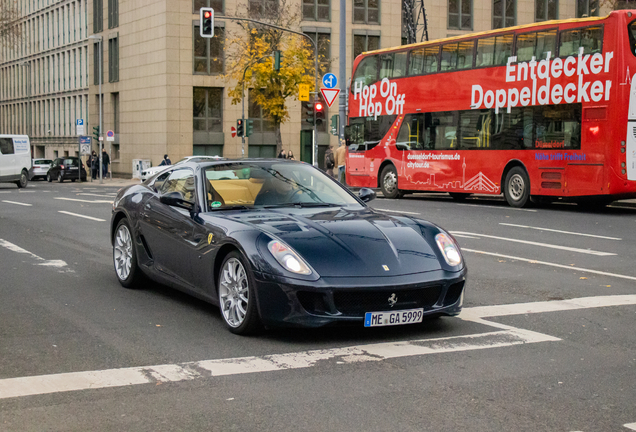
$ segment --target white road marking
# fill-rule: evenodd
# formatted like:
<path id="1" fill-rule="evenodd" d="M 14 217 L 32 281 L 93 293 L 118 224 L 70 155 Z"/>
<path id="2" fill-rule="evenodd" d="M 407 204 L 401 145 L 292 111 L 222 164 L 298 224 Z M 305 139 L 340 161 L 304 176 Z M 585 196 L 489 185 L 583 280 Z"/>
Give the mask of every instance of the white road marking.
<path id="1" fill-rule="evenodd" d="M 516 208 L 507 206 L 493 206 L 489 205 L 473 204 L 464 204 L 460 203 L 459 206 L 465 206 L 482 207 L 493 208 L 507 210 L 523 211 L 530 212 L 537 212 L 537 210 L 533 209 Z"/>
<path id="2" fill-rule="evenodd" d="M 613 240 L 622 240 L 622 238 L 604 236 L 589 234 L 581 233 L 552 229 L 536 227 L 522 225 L 506 223 L 498 223 L 501 225 L 515 227 L 530 229 L 559 233 L 597 238 Z"/>
<path id="3" fill-rule="evenodd" d="M 515 315 L 531 314 L 560 311 L 617 306 L 636 305 L 636 295 L 611 295 L 609 296 L 597 296 L 577 298 L 565 300 L 560 300 L 537 302 L 487 306 L 464 308 L 460 315 L 462 319 L 486 318 Z"/>
<path id="4" fill-rule="evenodd" d="M 504 347 L 524 344 L 561 340 L 554 337 L 521 329 L 512 329 L 478 334 L 431 339 L 392 342 L 292 353 L 236 358 L 208 360 L 175 364 L 56 374 L 4 379 L 0 380 L 0 399 L 60 392 L 134 385 L 161 382 L 172 382 L 222 376 L 315 367 L 322 362 L 333 360 L 346 364 L 375 361 L 381 361 L 394 358 Z"/>
<path id="5" fill-rule="evenodd" d="M 22 193 L 34 193 L 37 191 L 28 190 L 30 191 L 20 190 L 17 192 Z"/>
<path id="6" fill-rule="evenodd" d="M 88 200 L 69 198 L 61 197 L 57 197 L 53 199 L 61 200 L 78 202 L 91 203 L 107 203 L 112 204 L 113 200 Z"/>
<path id="7" fill-rule="evenodd" d="M 93 196 L 109 198 L 114 198 L 116 195 L 116 193 L 101 194 L 91 193 L 77 193 L 78 197 L 79 195 L 88 196 Z"/>
<path id="8" fill-rule="evenodd" d="M 612 205 L 608 206 L 611 208 L 625 209 L 632 210 L 636 210 L 636 208 L 628 206 Z"/>
<path id="9" fill-rule="evenodd" d="M 59 211 L 57 212 L 61 213 L 87 219 L 96 221 L 105 222 L 106 220 L 98 218 L 88 216 L 74 213 L 66 211 Z"/>
<path id="10" fill-rule="evenodd" d="M 496 236 L 467 232 L 455 231 L 451 231 L 451 234 L 455 235 L 456 234 L 470 235 L 474 236 L 506 241 L 531 245 L 574 252 L 593 255 L 600 256 L 612 256 L 616 255 L 615 253 L 596 251 L 588 249 L 583 249 L 570 247 L 551 244 L 529 241 Z"/>
<path id="11" fill-rule="evenodd" d="M 632 276 L 612 273 L 595 270 L 559 264 L 547 262 L 531 259 L 484 251 L 470 249 L 461 247 L 462 251 L 493 256 L 515 260 L 527 262 L 534 264 L 538 264 L 561 268 L 600 275 L 631 280 L 636 280 L 636 277 Z"/>
<path id="12" fill-rule="evenodd" d="M 398 213 L 408 214 L 415 215 L 420 215 L 420 213 L 404 211 L 395 210 L 391 210 L 379 208 L 373 208 L 376 210 L 389 212 Z"/>
<path id="13" fill-rule="evenodd" d="M 5 240 L 0 239 L 0 246 L 4 247 L 9 250 L 18 253 L 25 254 L 30 256 L 38 261 L 37 265 L 55 267 L 64 267 L 68 264 L 64 261 L 60 260 L 46 260 L 33 253 Z"/>
<path id="14" fill-rule="evenodd" d="M 27 206 L 32 206 L 32 204 L 23 203 L 11 201 L 6 200 L 2 200 L 2 202 L 18 205 Z"/>
<path id="15" fill-rule="evenodd" d="M 623 426 L 629 429 L 634 430 L 636 431 L 636 422 L 634 423 L 624 424 Z"/>
<path id="16" fill-rule="evenodd" d="M 0 191 L 1 194 L 8 194 L 12 193 L 12 191 Z"/>
<path id="17" fill-rule="evenodd" d="M 466 235 L 458 234 L 454 233 L 456 234 L 453 234 L 453 237 L 466 238 L 475 239 L 479 239 L 479 237 L 470 236 Z"/>

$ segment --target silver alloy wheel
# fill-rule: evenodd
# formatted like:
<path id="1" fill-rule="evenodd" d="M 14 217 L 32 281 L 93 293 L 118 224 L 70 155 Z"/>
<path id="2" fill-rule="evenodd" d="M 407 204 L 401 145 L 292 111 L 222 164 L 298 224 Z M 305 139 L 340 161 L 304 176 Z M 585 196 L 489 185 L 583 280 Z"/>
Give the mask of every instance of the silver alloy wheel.
<path id="1" fill-rule="evenodd" d="M 113 254 L 115 267 L 118 276 L 120 280 L 126 280 L 129 276 L 131 271 L 133 247 L 132 241 L 132 237 L 128 228 L 125 224 L 119 226 L 116 234 Z"/>
<path id="2" fill-rule="evenodd" d="M 20 180 L 20 184 L 22 188 L 26 187 L 28 181 L 27 176 L 23 171 L 21 174 Z"/>
<path id="3" fill-rule="evenodd" d="M 514 174 L 510 179 L 508 186 L 508 192 L 511 198 L 515 201 L 519 201 L 523 197 L 525 189 L 525 184 L 524 180 L 520 174 Z"/>
<path id="4" fill-rule="evenodd" d="M 219 291 L 219 298 L 223 315 L 226 322 L 233 328 L 239 327 L 245 320 L 247 312 L 249 300 L 249 290 L 247 274 L 245 269 L 241 262 L 236 258 L 230 258 L 225 263 L 221 271 Z"/>
<path id="5" fill-rule="evenodd" d="M 397 179 L 395 174 L 393 171 L 389 171 L 384 177 L 383 182 L 384 189 L 390 194 L 394 192 L 397 187 Z"/>

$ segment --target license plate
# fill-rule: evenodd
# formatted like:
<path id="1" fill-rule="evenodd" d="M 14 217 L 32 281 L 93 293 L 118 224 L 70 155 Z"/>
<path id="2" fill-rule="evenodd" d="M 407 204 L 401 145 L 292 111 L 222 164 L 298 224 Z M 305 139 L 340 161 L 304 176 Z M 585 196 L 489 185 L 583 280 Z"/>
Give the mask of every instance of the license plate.
<path id="1" fill-rule="evenodd" d="M 400 310 L 396 311 L 374 312 L 369 312 L 365 313 L 364 327 L 388 326 L 421 323 L 423 320 L 423 308 L 418 309 Z"/>
<path id="2" fill-rule="evenodd" d="M 71 167 L 68 169 L 72 170 L 76 170 L 79 168 L 77 167 Z"/>

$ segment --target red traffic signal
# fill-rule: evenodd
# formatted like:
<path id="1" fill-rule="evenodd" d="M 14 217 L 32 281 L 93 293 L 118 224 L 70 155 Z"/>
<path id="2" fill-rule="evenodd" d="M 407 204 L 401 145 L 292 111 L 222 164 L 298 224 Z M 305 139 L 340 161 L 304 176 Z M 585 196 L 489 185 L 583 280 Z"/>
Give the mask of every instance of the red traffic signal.
<path id="1" fill-rule="evenodd" d="M 318 112 L 322 111 L 324 107 L 323 108 L 323 104 L 321 102 L 317 102 L 315 105 L 315 110 Z"/>
<path id="2" fill-rule="evenodd" d="M 212 16 L 211 12 L 207 11 L 205 11 L 203 15 L 206 19 L 211 17 Z"/>
<path id="3" fill-rule="evenodd" d="M 200 36 L 204 38 L 210 38 L 214 37 L 214 12 L 213 8 L 200 8 Z"/>

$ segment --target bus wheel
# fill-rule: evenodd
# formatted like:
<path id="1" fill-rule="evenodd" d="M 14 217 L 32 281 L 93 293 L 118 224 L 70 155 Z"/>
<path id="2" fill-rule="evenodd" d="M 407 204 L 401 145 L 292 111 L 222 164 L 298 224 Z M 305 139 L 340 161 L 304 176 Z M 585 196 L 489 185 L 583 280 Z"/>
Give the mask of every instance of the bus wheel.
<path id="1" fill-rule="evenodd" d="M 398 189 L 398 182 L 396 168 L 392 165 L 388 165 L 382 170 L 381 177 L 380 186 L 384 197 L 392 199 L 396 198 L 400 198 L 405 194 Z"/>
<path id="2" fill-rule="evenodd" d="M 449 192 L 449 195 L 455 200 L 461 201 L 464 200 L 472 194 L 468 193 L 465 193 Z"/>
<path id="3" fill-rule="evenodd" d="M 504 195 L 508 204 L 512 207 L 520 208 L 526 206 L 529 200 L 530 190 L 530 184 L 528 176 L 526 172 L 523 168 L 517 166 L 512 168 L 507 174 L 506 177 L 504 189 Z"/>

